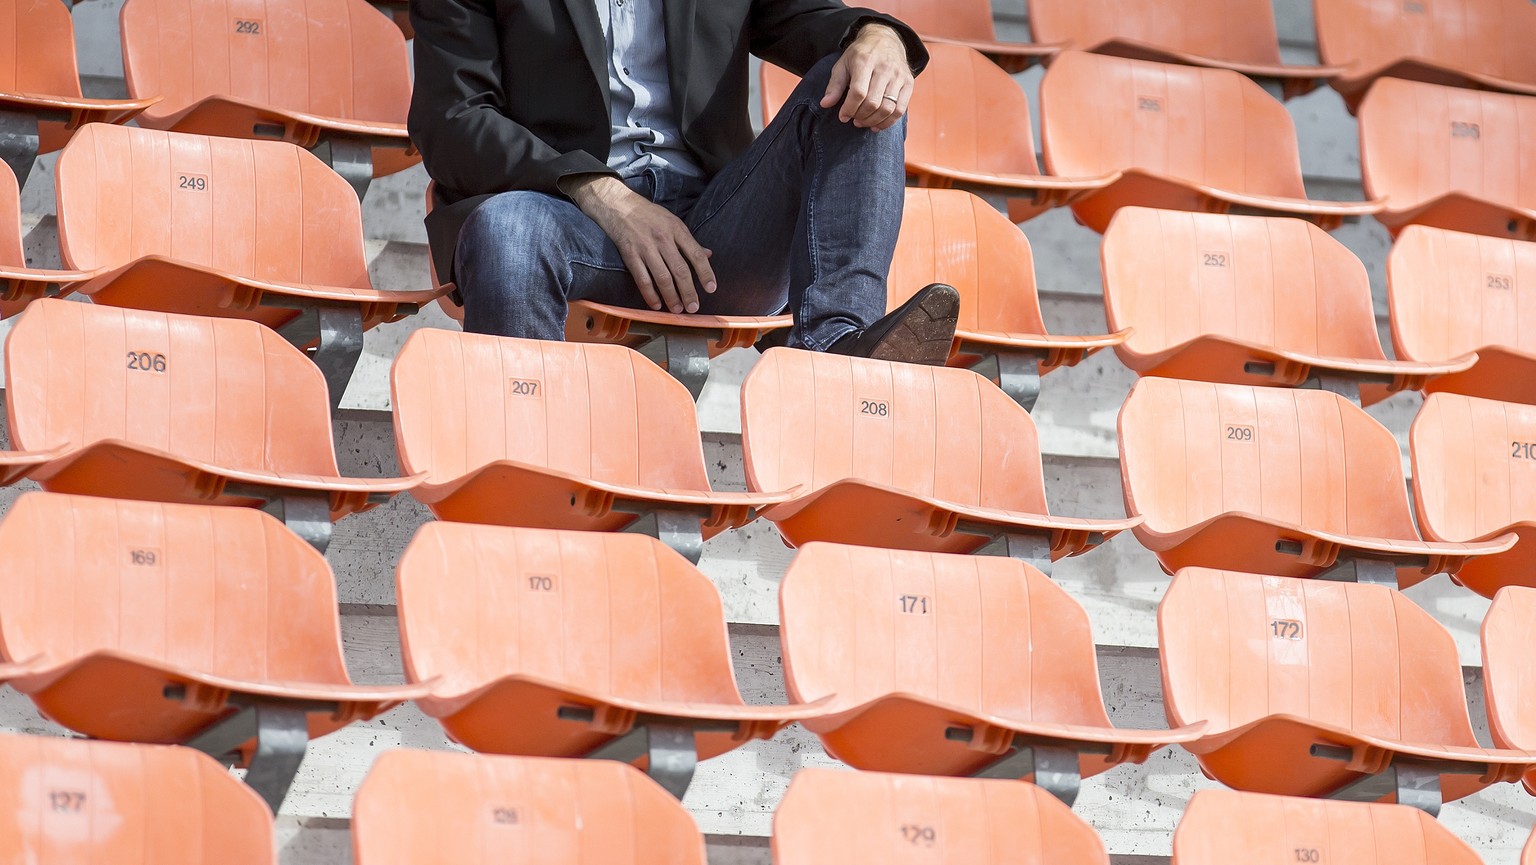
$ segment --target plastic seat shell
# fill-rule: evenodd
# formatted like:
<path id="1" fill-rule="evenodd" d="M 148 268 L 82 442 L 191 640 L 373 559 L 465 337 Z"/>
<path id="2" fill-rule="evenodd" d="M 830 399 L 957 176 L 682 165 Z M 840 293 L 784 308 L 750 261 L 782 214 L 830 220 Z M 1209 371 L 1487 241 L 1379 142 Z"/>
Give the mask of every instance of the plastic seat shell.
<path id="1" fill-rule="evenodd" d="M 814 707 L 745 705 L 736 687 L 721 600 L 711 582 L 681 556 L 644 535 L 554 531 L 431 521 L 420 528 L 396 570 L 401 636 L 408 681 L 435 683 L 416 705 L 439 721 L 454 740 L 476 751 L 532 756 L 581 757 L 657 715 L 695 729 L 697 757 L 704 760 L 764 737 L 815 711 Z M 570 706 L 591 710 L 591 721 L 558 719 L 558 709 Z"/>
<path id="2" fill-rule="evenodd" d="M 1309 199 L 1304 187 L 1295 126 L 1286 108 L 1250 79 L 1229 70 L 1191 67 L 1068 51 L 1054 58 L 1040 86 L 1042 147 L 1046 171 L 1055 175 L 1114 176 L 1115 182 L 1071 203 L 1079 222 L 1102 233 L 1118 208 L 1133 205 L 1178 210 L 1297 216 L 1332 230 L 1351 218 L 1377 213 L 1384 205 L 1379 201 L 1325 201 Z"/>
<path id="3" fill-rule="evenodd" d="M 1523 586 L 1510 586 L 1499 591 L 1484 617 L 1480 635 L 1483 665 L 1483 684 L 1489 730 L 1494 743 L 1501 748 L 1517 748 L 1536 743 L 1536 711 L 1531 710 L 1533 674 L 1529 641 L 1532 628 L 1536 623 L 1536 590 Z M 1527 792 L 1536 795 L 1536 771 L 1526 772 L 1522 783 Z M 1521 863 L 1536 861 L 1536 845 L 1527 844 Z"/>
<path id="4" fill-rule="evenodd" d="M 715 492 L 709 486 L 692 399 L 686 389 L 651 362 L 623 346 L 538 341 L 420 329 L 409 338 L 395 360 L 390 382 L 400 464 L 426 477 L 411 493 L 442 519 L 547 528 L 617 531 L 636 521 L 635 507 L 697 512 L 704 539 L 755 519 L 754 508 L 786 499 L 788 495 Z"/>
<path id="5" fill-rule="evenodd" d="M 122 865 L 276 865 L 273 817 L 258 795 L 229 774 L 227 768 L 192 749 L 70 739 L 50 735 L 0 735 L 0 812 L 7 816 L 0 838 L 0 858 L 13 862 L 83 863 L 110 862 Z"/>
<path id="6" fill-rule="evenodd" d="M 1382 559 L 1396 563 L 1399 586 L 1406 588 L 1440 572 L 1455 574 L 1473 557 L 1507 551 L 1516 542 L 1513 534 L 1478 543 L 1423 541 L 1413 524 L 1396 437 L 1357 406 L 1335 394 L 1318 390 L 1263 388 L 1148 377 L 1137 381 L 1119 415 L 1118 433 L 1127 510 L 1146 519 L 1135 528 L 1136 538 L 1156 555 L 1167 572 L 1198 565 L 1298 577 L 1318 576 L 1347 558 Z M 1295 544 L 1296 551 L 1280 551 L 1282 544 Z"/>
<path id="7" fill-rule="evenodd" d="M 363 0 L 266 0 L 255 6 L 239 7 L 174 0 L 130 0 L 123 5 L 120 20 L 125 78 L 129 94 L 158 96 L 161 100 L 139 116 L 140 126 L 235 138 L 275 137 L 308 149 L 333 136 L 371 143 L 374 176 L 390 175 L 420 162 L 404 126 L 412 89 L 406 40 L 397 26 Z"/>
<path id="8" fill-rule="evenodd" d="M 343 659 L 333 574 L 322 556 L 271 516 L 252 510 L 169 504 L 31 492 L 19 497 L 0 525 L 0 636 L 13 687 L 29 695 L 43 714 L 66 727 L 95 738 L 168 744 L 181 743 L 249 701 L 276 700 L 308 705 L 309 736 L 317 738 L 355 721 L 370 719 L 427 690 L 416 686 L 354 686 Z M 168 687 L 186 690 L 179 701 L 166 696 Z"/>
<path id="9" fill-rule="evenodd" d="M 1471 352 L 1433 362 L 1388 360 L 1380 344 L 1368 275 L 1362 263 L 1348 249 L 1314 225 L 1298 219 L 1164 211 L 1129 206 L 1115 214 L 1101 246 L 1106 314 L 1110 327 L 1131 334 L 1116 350 L 1123 363 L 1140 374 L 1254 385 L 1301 386 L 1317 376 L 1356 382 L 1366 406 L 1404 389 L 1421 390 L 1433 377 L 1467 371 L 1477 359 Z"/>
<path id="10" fill-rule="evenodd" d="M 812 542 L 800 549 L 781 583 L 780 616 L 786 684 L 792 701 L 824 704 L 819 714 L 802 721 L 838 760 L 860 769 L 934 775 L 972 775 L 1019 745 L 1039 742 L 1073 750 L 1101 744 L 1103 753 L 1078 752 L 1081 776 L 1090 777 L 1121 763 L 1141 763 L 1162 746 L 1198 738 L 1200 724 L 1175 730 L 1125 730 L 1112 726 L 1102 701 L 1091 625 L 1083 608 L 1047 576 L 1023 561 L 1004 557 L 947 555 Z M 971 729 L 970 742 L 947 740 L 945 731 L 957 725 Z"/>
<path id="11" fill-rule="evenodd" d="M 1043 42 L 1061 44 L 1064 48 L 1138 59 L 1231 70 L 1262 81 L 1277 81 L 1288 98 L 1310 92 L 1319 82 L 1340 72 L 1336 67 L 1287 65 L 1282 61 L 1274 11 L 1267 0 L 1184 0 L 1156 5 L 1130 0 L 1027 0 L 1031 31 Z"/>
<path id="12" fill-rule="evenodd" d="M 607 760 L 586 761 L 476 755 L 394 748 L 381 754 L 358 789 L 352 816 L 353 861 L 359 865 L 410 865 L 414 863 L 451 861 L 465 865 L 486 865 L 504 861 L 513 849 L 522 865 L 571 865 L 582 862 L 628 865 L 663 862 L 679 865 L 706 865 L 704 840 L 689 813 L 659 786 L 631 767 Z"/>
<path id="13" fill-rule="evenodd" d="M 1030 43 L 998 40 L 991 6 L 988 0 L 876 0 L 870 7 L 894 16 L 916 30 L 931 49 L 934 44 L 951 44 L 963 46 L 979 52 L 1010 74 L 1020 72 L 1060 50 L 1061 45 L 1041 44 L 1044 40 Z"/>
<path id="14" fill-rule="evenodd" d="M 1048 534 L 1052 560 L 1083 553 L 1137 523 L 1137 519 L 1099 520 L 1051 516 L 1046 502 L 1037 432 L 1027 412 L 990 383 L 971 371 L 894 363 L 774 347 L 754 367 L 742 386 L 742 435 L 747 485 L 751 489 L 791 489 L 793 496 L 760 508 L 762 515 L 774 521 L 785 541 L 796 546 L 816 540 L 937 552 L 973 553 L 990 539 L 965 529 L 971 524 L 988 533 Z"/>
<path id="15" fill-rule="evenodd" d="M 771 845 L 774 865 L 827 865 L 859 861 L 901 861 L 908 857 L 991 865 L 1108 865 L 1109 859 L 1096 831 L 1061 802 L 1034 785 L 1006 780 L 954 779 L 865 772 L 847 772 L 817 767 L 797 770 L 774 817 Z"/>
<path id="16" fill-rule="evenodd" d="M 1409 438 L 1413 468 L 1412 487 L 1418 524 L 1425 537 L 1441 541 L 1486 542 L 1511 535 L 1519 538 L 1510 550 L 1468 561 L 1454 576 L 1459 584 L 1485 597 L 1493 597 L 1505 585 L 1536 587 L 1536 429 L 1536 407 L 1439 392 L 1428 397 L 1413 422 Z"/>
<path id="17" fill-rule="evenodd" d="M 1470 90 L 1385 77 L 1372 87 L 1358 110 L 1363 185 L 1368 196 L 1384 198 L 1387 207 L 1375 216 L 1395 235 L 1410 223 L 1498 237 L 1536 240 L 1536 181 L 1531 165 L 1536 146 L 1536 116 L 1536 97 Z"/>
<path id="18" fill-rule="evenodd" d="M 1315 800 L 1215 789 L 1196 791 L 1173 836 L 1173 865 L 1226 865 L 1233 862 L 1298 861 L 1335 862 L 1387 861 L 1409 865 L 1481 865 L 1482 859 L 1468 845 L 1424 811 L 1405 805 Z"/>
<path id="19" fill-rule="evenodd" d="M 1407 597 L 1387 587 L 1190 568 L 1176 574 L 1158 610 L 1158 626 L 1165 706 L 1170 724 L 1208 721 L 1204 737 L 1185 745 L 1212 779 L 1239 790 L 1291 796 L 1325 796 L 1364 774 L 1380 772 L 1396 761 L 1483 764 L 1482 776 L 1446 771 L 1439 776 L 1443 801 L 1457 800 L 1495 783 L 1515 781 L 1536 762 L 1536 753 L 1480 747 L 1471 726 L 1455 642 L 1445 628 Z M 1349 762 L 1310 754 L 1312 744 L 1350 749 Z"/>
<path id="20" fill-rule="evenodd" d="M 1398 357 L 1436 364 L 1457 356 L 1476 354 L 1476 364 L 1464 371 L 1427 380 L 1426 392 L 1442 391 L 1536 405 L 1536 243 L 1457 232 L 1411 224 L 1401 231 L 1388 257 L 1387 275 L 1393 345 Z"/>
<path id="21" fill-rule="evenodd" d="M 319 369 L 295 348 L 269 330 L 251 322 L 165 314 L 56 300 L 40 300 L 30 305 L 11 330 L 5 344 L 6 408 L 12 442 L 17 448 L 53 452 L 31 476 L 51 491 L 190 503 L 257 505 L 264 496 L 326 496 L 333 519 L 374 507 L 381 500 L 412 487 L 417 479 L 341 477 L 336 462 L 325 382 Z"/>

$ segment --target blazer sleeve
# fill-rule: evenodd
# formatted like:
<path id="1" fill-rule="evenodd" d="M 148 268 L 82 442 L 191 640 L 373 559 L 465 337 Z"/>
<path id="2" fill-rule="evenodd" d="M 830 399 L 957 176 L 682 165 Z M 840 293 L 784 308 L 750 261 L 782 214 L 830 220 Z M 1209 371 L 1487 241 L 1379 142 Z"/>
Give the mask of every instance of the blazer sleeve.
<path id="1" fill-rule="evenodd" d="M 410 18 L 415 31 L 414 48 L 415 82 L 408 119 L 409 136 L 421 154 L 428 174 L 440 184 L 463 196 L 524 189 L 559 195 L 559 179 L 572 174 L 613 173 L 604 162 L 582 149 L 562 154 L 531 131 L 507 117 L 499 107 L 505 103 L 500 71 L 499 40 L 492 0 L 410 0 Z"/>
<path id="2" fill-rule="evenodd" d="M 865 8 L 850 8 L 835 0 L 753 0 L 751 27 L 751 53 L 802 76 L 825 56 L 840 51 L 850 43 L 860 27 L 873 22 L 889 25 L 900 35 L 906 47 L 909 64 L 915 74 L 921 72 L 928 62 L 928 53 L 919 36 L 908 26 L 894 17 Z"/>

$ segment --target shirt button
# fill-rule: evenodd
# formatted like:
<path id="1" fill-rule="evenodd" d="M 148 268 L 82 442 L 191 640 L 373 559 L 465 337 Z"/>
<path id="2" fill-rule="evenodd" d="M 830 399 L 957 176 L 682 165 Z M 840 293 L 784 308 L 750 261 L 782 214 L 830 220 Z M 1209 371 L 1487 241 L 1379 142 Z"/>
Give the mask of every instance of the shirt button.
<path id="1" fill-rule="evenodd" d="M 630 69 L 630 68 L 626 66 L 627 67 L 623 67 L 623 72 L 627 75 L 631 74 Z"/>

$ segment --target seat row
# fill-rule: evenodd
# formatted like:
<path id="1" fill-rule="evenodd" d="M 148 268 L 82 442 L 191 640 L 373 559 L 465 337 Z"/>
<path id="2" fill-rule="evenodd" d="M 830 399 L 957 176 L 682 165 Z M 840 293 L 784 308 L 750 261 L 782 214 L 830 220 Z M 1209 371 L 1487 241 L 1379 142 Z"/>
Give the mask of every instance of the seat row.
<path id="1" fill-rule="evenodd" d="M 1176 574 L 1158 613 L 1168 730 L 1116 728 L 1104 708 L 1090 621 L 1081 606 L 1039 570 L 1009 557 L 947 555 L 819 543 L 801 548 L 782 581 L 779 618 L 788 705 L 746 705 L 737 688 L 721 598 L 708 578 L 661 542 L 645 536 L 433 522 L 422 526 L 398 563 L 396 592 L 406 685 L 355 686 L 343 661 L 332 571 L 322 557 L 272 518 L 253 510 L 26 492 L 0 522 L 0 678 L 29 696 L 44 716 L 89 738 L 189 746 L 250 770 L 246 779 L 277 810 L 311 739 L 413 701 L 460 744 L 485 753 L 638 761 L 665 788 L 681 799 L 698 763 L 800 723 L 820 737 L 830 755 L 860 770 L 1032 780 L 1070 806 L 1083 779 L 1177 743 L 1196 755 L 1207 774 L 1227 785 L 1256 792 L 1375 801 L 1385 797 L 1429 811 L 1497 782 L 1536 781 L 1536 711 L 1527 691 L 1536 674 L 1524 637 L 1536 623 L 1536 589 L 1501 591 L 1483 624 L 1485 684 L 1495 749 L 1480 748 L 1472 731 L 1454 640 L 1429 615 L 1392 588 L 1189 568 Z"/>
<path id="2" fill-rule="evenodd" d="M 382 753 L 357 792 L 351 823 L 352 861 L 358 865 L 402 865 L 446 861 L 476 865 L 505 861 L 510 848 L 526 861 L 566 865 L 595 861 L 623 865 L 664 861 L 681 865 L 707 865 L 704 838 L 686 810 L 634 770 L 614 763 L 481 756 L 400 749 Z M 42 861 L 109 861 L 141 865 L 272 865 L 276 859 L 272 817 L 258 800 L 209 760 L 186 749 L 0 735 L 0 788 L 8 791 L 0 853 Z M 1109 865 L 1103 843 L 1092 827 L 1030 784 L 995 780 L 960 780 L 802 769 L 796 773 L 773 819 L 772 858 L 777 865 L 833 865 L 868 858 L 941 857 L 986 865 Z M 1193 795 L 1173 840 L 1173 862 L 1183 865 L 1222 865 L 1235 861 L 1281 861 L 1303 854 L 1318 862 L 1374 857 L 1410 865 L 1478 865 L 1482 860 L 1466 844 L 1418 810 L 1390 804 L 1324 803 L 1208 789 Z M 1524 861 L 1536 859 L 1535 844 Z"/>
<path id="3" fill-rule="evenodd" d="M 402 478 L 350 478 L 338 472 L 320 372 L 276 334 L 252 322 L 171 315 L 44 299 L 29 306 L 7 339 L 7 407 L 14 450 L 0 455 L 9 482 L 29 476 L 53 491 L 171 501 L 266 507 L 323 551 L 334 520 L 409 491 L 444 520 L 592 531 L 644 530 L 697 562 L 704 540 L 765 515 L 792 546 L 821 541 L 949 553 L 1006 552 L 1048 571 L 1053 560 L 1085 553 L 1127 528 L 1172 571 L 1192 564 L 1304 577 L 1343 572 L 1405 586 L 1442 572 L 1489 596 L 1505 584 L 1531 585 L 1529 525 L 1536 517 L 1536 501 L 1520 497 L 1522 473 L 1536 466 L 1536 407 L 1448 394 L 1431 395 L 1413 426 L 1416 529 L 1394 436 L 1357 406 L 1336 393 L 1144 377 L 1121 411 L 1119 439 L 1128 519 L 1088 519 L 1053 515 L 1048 506 L 1036 428 L 1026 412 L 976 373 L 774 349 L 757 364 L 741 390 L 747 493 L 712 489 L 689 394 L 658 367 L 623 346 L 527 341 L 423 328 L 410 338 L 395 361 L 391 391 Z"/>
<path id="4" fill-rule="evenodd" d="M 373 177 L 400 171 L 421 161 L 404 127 L 412 89 L 406 42 L 400 31 L 364 0 L 267 0 L 254 6 L 186 3 L 173 0 L 127 0 L 119 18 L 128 99 L 83 98 L 69 4 L 56 0 L 0 0 L 0 95 L 0 131 L 7 138 L 1 157 L 23 185 L 38 154 L 58 150 L 86 123 L 137 121 L 138 126 L 247 139 L 277 139 L 310 149 L 345 178 L 361 199 Z"/>
<path id="5" fill-rule="evenodd" d="M 1273 5 L 1267 0 L 1160 0 L 1154 4 L 1122 0 L 1026 0 L 1033 43 L 999 41 L 995 32 L 991 5 L 985 0 L 870 0 L 868 5 L 900 16 L 928 39 L 963 45 L 982 51 L 1010 73 L 1069 49 L 1227 70 L 1245 74 L 1287 97 L 1308 93 L 1321 80 L 1331 85 L 1354 111 L 1366 90 L 1379 78 L 1390 77 L 1536 96 L 1536 63 L 1526 48 L 1536 36 L 1536 13 L 1522 0 L 1450 0 L 1391 2 L 1376 0 L 1314 0 L 1317 45 L 1323 66 L 1286 64 L 1282 61 Z"/>

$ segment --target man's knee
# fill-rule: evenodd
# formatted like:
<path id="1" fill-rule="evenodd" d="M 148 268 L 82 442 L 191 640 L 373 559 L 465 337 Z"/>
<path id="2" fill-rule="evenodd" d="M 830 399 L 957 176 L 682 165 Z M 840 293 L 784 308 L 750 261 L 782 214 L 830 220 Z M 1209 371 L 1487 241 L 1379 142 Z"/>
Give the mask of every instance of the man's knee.
<path id="1" fill-rule="evenodd" d="M 476 264 L 495 258 L 501 267 L 524 265 L 535 266 L 554 253 L 557 239 L 553 233 L 559 221 L 558 208 L 559 200 L 538 192 L 515 191 L 497 194 L 475 209 L 461 228 L 457 249 L 458 266 L 474 269 Z"/>
<path id="2" fill-rule="evenodd" d="M 838 51 L 824 57 L 813 66 L 802 79 L 801 83 L 808 93 L 813 93 L 818 102 L 829 86 L 832 70 L 842 55 L 842 51 Z"/>

